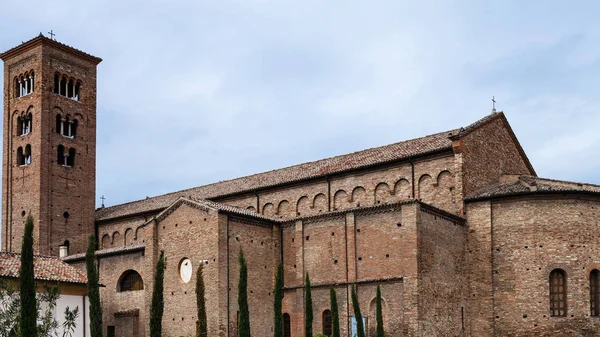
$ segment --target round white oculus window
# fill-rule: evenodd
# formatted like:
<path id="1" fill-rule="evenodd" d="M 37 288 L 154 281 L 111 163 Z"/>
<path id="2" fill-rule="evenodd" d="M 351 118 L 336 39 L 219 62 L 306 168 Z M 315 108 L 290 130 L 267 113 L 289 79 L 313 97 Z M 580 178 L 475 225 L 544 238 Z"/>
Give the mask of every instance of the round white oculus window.
<path id="1" fill-rule="evenodd" d="M 193 271 L 192 267 L 192 263 L 190 259 L 186 258 L 185 258 L 181 260 L 179 267 L 179 272 L 181 280 L 185 283 L 191 282 L 190 281 L 192 276 L 192 271 Z"/>

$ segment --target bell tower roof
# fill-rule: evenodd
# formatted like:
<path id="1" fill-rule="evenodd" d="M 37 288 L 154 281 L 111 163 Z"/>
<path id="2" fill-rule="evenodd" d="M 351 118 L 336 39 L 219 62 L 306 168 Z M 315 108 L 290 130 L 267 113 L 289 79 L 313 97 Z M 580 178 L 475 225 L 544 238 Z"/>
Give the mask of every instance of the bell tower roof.
<path id="1" fill-rule="evenodd" d="M 27 41 L 0 54 L 0 59 L 5 61 L 15 56 L 19 55 L 28 50 L 37 46 L 42 45 L 47 45 L 68 53 L 88 61 L 94 64 L 94 65 L 98 65 L 102 60 L 102 59 L 92 55 L 70 46 L 46 37 L 40 33 L 39 35 L 28 41 Z"/>

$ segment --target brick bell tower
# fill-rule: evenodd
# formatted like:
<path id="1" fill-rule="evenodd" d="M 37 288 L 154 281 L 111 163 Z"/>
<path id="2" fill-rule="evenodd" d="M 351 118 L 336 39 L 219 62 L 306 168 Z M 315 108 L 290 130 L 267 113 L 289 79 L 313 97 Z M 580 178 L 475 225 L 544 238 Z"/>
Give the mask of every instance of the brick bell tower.
<path id="1" fill-rule="evenodd" d="M 4 102 L 2 188 L 2 251 L 19 252 L 26 218 L 29 213 L 34 217 L 34 254 L 58 256 L 85 252 L 87 245 L 87 236 L 94 231 L 96 134 L 96 68 L 101 59 L 41 35 L 5 52 L 0 55 L 4 63 Z"/>

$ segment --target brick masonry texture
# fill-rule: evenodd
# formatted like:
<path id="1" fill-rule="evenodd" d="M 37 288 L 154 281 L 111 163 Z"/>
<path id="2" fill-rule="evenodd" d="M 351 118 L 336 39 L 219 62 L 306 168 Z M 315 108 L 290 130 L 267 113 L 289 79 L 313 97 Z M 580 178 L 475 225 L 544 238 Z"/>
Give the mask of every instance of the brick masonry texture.
<path id="1" fill-rule="evenodd" d="M 274 275 L 279 262 L 284 268 L 283 311 L 290 316 L 291 337 L 304 335 L 304 275 L 311 275 L 315 333 L 323 332 L 323 312 L 329 309 L 329 288 L 337 292 L 342 336 L 349 336 L 349 322 L 354 315 L 349 290 L 355 284 L 369 337 L 375 334 L 375 296 L 377 285 L 382 288 L 384 324 L 388 336 L 600 336 L 600 318 L 590 316 L 590 271 L 600 268 L 599 241 L 600 186 L 538 178 L 503 113 L 493 113 L 470 125 L 424 137 L 110 207 L 95 209 L 96 65 L 102 60 L 65 45 L 40 36 L 0 55 L 4 63 L 4 121 L 2 251 L 18 251 L 26 214 L 34 215 L 36 254 L 58 256 L 60 246 L 69 241 L 69 255 L 63 260 L 80 271 L 85 271 L 84 254 L 88 234 L 97 234 L 99 246 L 97 253 L 105 330 L 111 325 L 119 337 L 147 336 L 156 262 L 162 250 L 166 257 L 163 336 L 193 336 L 197 318 L 195 286 L 196 268 L 203 263 L 205 281 L 209 336 L 237 336 L 239 253 L 243 251 L 249 267 L 248 291 L 252 336 L 271 336 Z M 549 317 L 549 273 L 557 267 L 567 272 L 567 317 Z M 69 76 L 83 83 L 80 102 L 54 94 L 54 73 Z M 68 114 L 80 121 L 77 136 L 71 140 L 56 133 L 56 114 Z M 31 94 L 16 99 L 13 78 L 34 70 L 36 87 Z M 76 165 L 70 169 L 56 164 L 58 145 L 77 149 Z M 135 270 L 143 280 L 142 290 L 120 291 L 124 274 Z M 17 117 L 32 112 L 32 131 L 24 136 L 17 135 Z M 32 147 L 32 164 L 20 167 L 15 160 L 18 147 Z M 181 262 L 186 258 L 192 262 L 192 279 L 186 283 L 180 276 Z"/>

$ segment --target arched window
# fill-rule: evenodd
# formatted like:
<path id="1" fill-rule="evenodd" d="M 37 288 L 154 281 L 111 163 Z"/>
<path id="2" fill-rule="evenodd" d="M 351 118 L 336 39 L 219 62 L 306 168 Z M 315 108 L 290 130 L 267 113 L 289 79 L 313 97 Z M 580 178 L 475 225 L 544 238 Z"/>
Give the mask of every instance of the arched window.
<path id="1" fill-rule="evenodd" d="M 567 289 L 566 291 L 567 283 L 567 279 L 565 271 L 561 269 L 554 269 L 550 274 L 549 280 L 550 290 L 550 315 L 553 317 L 562 317 L 566 316 L 567 312 Z"/>
<path id="2" fill-rule="evenodd" d="M 17 118 L 17 132 L 19 136 L 23 136 L 29 134 L 31 130 L 32 122 L 32 114 L 30 113 L 28 114 L 27 114 Z"/>
<path id="3" fill-rule="evenodd" d="M 118 291 L 120 292 L 133 291 L 142 290 L 144 289 L 143 282 L 142 278 L 139 273 L 133 270 L 129 270 L 124 272 L 121 276 L 119 280 L 119 287 Z"/>
<path id="4" fill-rule="evenodd" d="M 67 93 L 67 97 L 69 98 L 73 98 L 74 96 L 74 83 L 73 79 L 70 79 L 68 83 Z"/>
<path id="5" fill-rule="evenodd" d="M 68 154 L 65 154 L 66 158 L 66 166 L 70 167 L 74 167 L 75 165 L 75 158 L 76 152 L 74 148 L 70 148 L 68 152 Z"/>
<path id="6" fill-rule="evenodd" d="M 59 145 L 57 148 L 57 163 L 60 165 L 66 165 L 64 149 L 64 147 L 63 145 Z"/>
<path id="7" fill-rule="evenodd" d="M 283 336 L 286 337 L 291 337 L 291 321 L 290 316 L 288 313 L 284 313 L 283 316 Z"/>
<path id="8" fill-rule="evenodd" d="M 25 163 L 23 149 L 24 148 L 20 147 L 17 150 L 17 165 L 21 166 L 25 165 Z"/>
<path id="9" fill-rule="evenodd" d="M 67 80 L 66 76 L 62 76 L 60 82 L 60 90 L 59 94 L 63 96 L 66 96 L 67 92 Z"/>
<path id="10" fill-rule="evenodd" d="M 331 336 L 332 334 L 332 314 L 330 310 L 324 310 L 322 314 L 322 322 L 323 334 L 327 336 Z"/>
<path id="11" fill-rule="evenodd" d="M 27 144 L 23 153 L 24 163 L 23 165 L 29 165 L 31 162 L 31 145 Z"/>
<path id="12" fill-rule="evenodd" d="M 74 100 L 79 101 L 80 99 L 81 82 L 79 81 L 78 80 L 75 86 L 75 94 L 73 98 Z"/>
<path id="13" fill-rule="evenodd" d="M 30 93 L 34 92 L 34 88 L 35 76 L 33 70 L 29 75 L 29 80 L 28 91 L 29 89 L 28 93 Z"/>
<path id="14" fill-rule="evenodd" d="M 600 282 L 599 284 L 600 270 L 595 269 L 590 272 L 590 310 L 591 316 L 596 317 L 600 316 Z"/>

